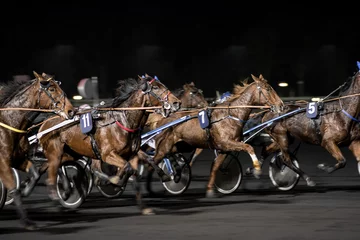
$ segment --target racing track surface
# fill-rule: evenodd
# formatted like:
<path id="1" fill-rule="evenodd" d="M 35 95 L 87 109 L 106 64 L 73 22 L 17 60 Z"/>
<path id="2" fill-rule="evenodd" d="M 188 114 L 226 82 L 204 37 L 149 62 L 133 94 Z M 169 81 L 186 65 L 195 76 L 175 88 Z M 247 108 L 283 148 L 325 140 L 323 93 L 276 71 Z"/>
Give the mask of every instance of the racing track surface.
<path id="1" fill-rule="evenodd" d="M 22 229 L 17 219 L 13 206 L 6 206 L 0 213 L 0 240 L 24 239 L 28 240 L 55 239 L 154 239 L 181 240 L 200 239 L 257 239 L 302 240 L 307 239 L 326 240 L 335 239 L 339 240 L 360 239 L 360 180 L 355 159 L 347 148 L 343 149 L 348 161 L 347 167 L 330 175 L 317 170 L 316 165 L 321 162 L 336 163 L 322 147 L 303 145 L 297 154 L 301 167 L 311 175 L 318 185 L 313 188 L 306 187 L 302 179 L 294 190 L 290 192 L 282 192 L 272 187 L 267 173 L 268 163 L 264 165 L 262 178 L 258 180 L 251 177 L 245 177 L 240 188 L 233 194 L 214 199 L 205 198 L 205 188 L 213 153 L 207 149 L 193 167 L 193 180 L 187 192 L 181 196 L 174 196 L 164 195 L 154 198 L 145 197 L 147 204 L 155 209 L 157 214 L 152 216 L 141 216 L 135 203 L 131 186 L 130 184 L 122 197 L 117 199 L 107 199 L 101 196 L 95 188 L 87 200 L 81 208 L 73 212 L 62 212 L 54 208 L 46 194 L 46 188 L 42 185 L 37 186 L 33 194 L 24 200 L 30 216 L 43 228 L 34 232 L 29 232 Z M 250 158 L 244 154 L 242 160 L 243 170 L 251 164 Z M 156 181 L 156 189 L 160 194 L 163 188 Z"/>

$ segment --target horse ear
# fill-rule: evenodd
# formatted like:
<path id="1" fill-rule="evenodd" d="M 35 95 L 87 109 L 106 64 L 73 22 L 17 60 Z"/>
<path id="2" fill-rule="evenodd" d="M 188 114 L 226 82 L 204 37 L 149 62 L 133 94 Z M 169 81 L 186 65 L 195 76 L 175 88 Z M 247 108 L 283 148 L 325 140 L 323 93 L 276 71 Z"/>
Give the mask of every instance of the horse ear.
<path id="1" fill-rule="evenodd" d="M 259 79 L 252 74 L 251 75 L 252 79 L 255 81 L 256 81 L 258 80 Z"/>
<path id="2" fill-rule="evenodd" d="M 36 78 L 40 80 L 41 79 L 43 78 L 36 72 L 34 70 L 33 73 Z"/>
<path id="3" fill-rule="evenodd" d="M 194 82 L 193 81 L 188 85 L 192 86 L 195 86 Z"/>
<path id="4" fill-rule="evenodd" d="M 46 75 L 43 71 L 42 76 L 42 77 L 46 77 Z"/>
<path id="5" fill-rule="evenodd" d="M 145 75 L 146 78 L 150 77 L 146 72 Z"/>
<path id="6" fill-rule="evenodd" d="M 260 80 L 264 80 L 264 78 L 262 74 L 260 74 L 259 77 Z"/>

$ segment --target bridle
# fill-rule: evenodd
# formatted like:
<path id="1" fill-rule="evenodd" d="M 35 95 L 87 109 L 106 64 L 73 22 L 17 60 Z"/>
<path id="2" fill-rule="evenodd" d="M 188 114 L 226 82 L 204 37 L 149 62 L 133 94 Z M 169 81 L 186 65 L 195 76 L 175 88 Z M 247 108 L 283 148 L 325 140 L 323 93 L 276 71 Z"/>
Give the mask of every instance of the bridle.
<path id="1" fill-rule="evenodd" d="M 65 99 L 66 95 L 64 91 L 62 90 L 61 89 L 62 93 L 60 96 L 60 100 L 64 100 L 62 105 L 59 109 L 58 106 L 60 102 L 61 101 L 56 101 L 52 96 L 48 89 L 51 85 L 50 81 L 54 81 L 56 84 L 61 85 L 61 83 L 62 82 L 53 80 L 51 78 L 47 80 L 46 79 L 47 83 L 45 84 L 41 82 L 40 83 L 40 87 L 38 91 L 38 98 L 37 103 L 39 107 L 39 109 L 41 109 L 40 102 L 41 93 L 43 92 L 48 96 L 51 101 L 52 109 L 54 109 L 54 113 L 58 114 L 59 113 L 64 111 L 65 105 Z"/>
<path id="2" fill-rule="evenodd" d="M 258 97 L 259 95 L 259 103 L 260 101 L 261 96 L 263 96 L 265 100 L 266 104 L 268 104 L 270 106 L 270 110 L 271 112 L 275 112 L 276 110 L 276 104 L 272 104 L 271 102 L 263 91 L 263 89 L 256 81 L 256 89 L 257 89 L 259 93 Z M 272 91 L 271 90 L 271 88 L 269 87 L 265 90 L 268 92 Z M 284 106 L 281 106 L 279 107 L 280 111 L 283 111 Z"/>
<path id="3" fill-rule="evenodd" d="M 171 91 L 164 85 L 158 80 L 157 80 L 154 78 L 149 81 L 147 81 L 147 86 L 146 90 L 143 91 L 143 93 L 147 94 L 150 105 L 151 107 L 152 105 L 152 103 L 149 94 L 151 95 L 160 102 L 162 103 L 164 109 L 170 110 L 171 106 L 169 102 L 168 97 L 170 95 Z M 162 93 L 158 95 L 153 92 L 153 87 L 152 83 L 155 81 L 156 81 L 164 88 L 165 88 L 163 92 Z M 164 98 L 160 96 L 164 95 L 165 94 Z"/>

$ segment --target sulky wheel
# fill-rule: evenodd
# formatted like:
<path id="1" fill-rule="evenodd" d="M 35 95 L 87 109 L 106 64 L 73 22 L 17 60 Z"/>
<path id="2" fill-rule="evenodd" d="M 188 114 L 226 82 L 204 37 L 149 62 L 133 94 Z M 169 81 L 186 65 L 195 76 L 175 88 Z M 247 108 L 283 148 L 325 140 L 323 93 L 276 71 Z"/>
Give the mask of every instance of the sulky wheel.
<path id="1" fill-rule="evenodd" d="M 126 187 L 121 187 L 117 185 L 113 184 L 108 181 L 100 180 L 100 178 L 98 182 L 97 180 L 96 186 L 100 193 L 107 198 L 115 198 L 119 196 L 124 192 L 125 188 Z M 107 175 L 109 176 L 113 176 L 117 174 L 118 168 L 115 166 L 108 164 L 104 162 L 101 162 L 101 171 Z"/>
<path id="2" fill-rule="evenodd" d="M 4 185 L 2 181 L 1 180 L 0 178 L 0 211 L 4 206 L 6 201 L 7 191 L 7 190 Z"/>
<path id="3" fill-rule="evenodd" d="M 284 164 L 282 158 L 282 153 L 278 152 L 271 158 L 269 166 L 269 176 L 271 180 L 272 184 L 280 190 L 284 191 L 288 191 L 292 189 L 296 186 L 299 181 L 300 176 Z M 292 161 L 295 166 L 299 167 L 299 164 L 295 155 L 291 153 L 290 152 L 290 156 Z"/>
<path id="4" fill-rule="evenodd" d="M 12 168 L 13 175 L 15 180 L 17 190 L 18 189 L 20 189 L 20 177 L 18 171 L 16 169 Z M 9 205 L 9 204 L 13 203 L 14 199 L 8 195 L 6 197 L 5 205 Z"/>
<path id="5" fill-rule="evenodd" d="M 169 158 L 172 168 L 176 173 L 173 180 L 165 182 L 162 182 L 163 186 L 166 190 L 168 192 L 172 194 L 173 195 L 179 195 L 185 192 L 188 188 L 191 182 L 192 173 L 191 172 L 191 168 L 189 164 L 185 159 L 183 155 L 179 153 L 173 155 L 173 157 Z M 159 165 L 159 167 L 166 173 L 164 174 L 170 175 L 169 169 L 168 168 L 163 160 Z"/>
<path id="6" fill-rule="evenodd" d="M 59 202 L 63 207 L 71 209 L 75 209 L 82 205 L 86 198 L 88 189 L 88 184 L 89 182 L 87 178 L 86 173 L 83 167 L 78 162 L 74 161 L 67 161 L 62 164 L 59 169 L 57 177 L 57 193 L 59 197 Z M 66 177 L 67 181 L 64 181 Z M 67 183 L 69 184 L 67 187 Z"/>
<path id="7" fill-rule="evenodd" d="M 124 188 L 113 184 L 111 183 L 105 183 L 100 180 L 99 184 L 96 185 L 97 188 L 101 194 L 107 198 L 115 198 L 119 196 L 124 192 Z"/>
<path id="8" fill-rule="evenodd" d="M 94 183 L 94 179 L 91 168 L 91 163 L 90 161 L 87 165 L 87 160 L 82 158 L 83 159 L 78 159 L 77 161 L 83 168 L 85 170 L 86 176 L 89 182 L 88 181 L 88 186 L 87 195 L 89 195 L 92 190 Z M 83 167 L 87 166 L 86 167 L 86 168 Z"/>
<path id="9" fill-rule="evenodd" d="M 222 193 L 223 194 L 229 194 L 233 192 L 238 189 L 241 183 L 243 175 L 242 168 L 237 152 L 232 152 L 228 153 L 223 162 L 216 173 L 215 184 L 214 184 L 218 192 Z M 213 167 L 214 163 L 213 161 L 211 168 Z"/>

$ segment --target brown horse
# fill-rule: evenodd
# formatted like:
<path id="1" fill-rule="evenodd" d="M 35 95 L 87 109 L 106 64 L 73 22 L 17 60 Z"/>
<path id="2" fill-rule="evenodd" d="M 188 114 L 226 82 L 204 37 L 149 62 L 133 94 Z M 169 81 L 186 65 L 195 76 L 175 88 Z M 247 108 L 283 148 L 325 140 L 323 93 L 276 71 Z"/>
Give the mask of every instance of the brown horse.
<path id="1" fill-rule="evenodd" d="M 36 78 L 30 81 L 11 81 L 2 86 L 0 100 L 1 108 L 6 108 L 0 112 L 0 119 L 1 125 L 0 129 L 1 141 L 0 156 L 1 154 L 0 165 L 0 178 L 4 185 L 9 190 L 9 194 L 14 200 L 17 212 L 20 218 L 21 222 L 27 229 L 31 230 L 36 228 L 36 224 L 29 220 L 26 212 L 22 205 L 21 194 L 16 187 L 15 181 L 12 172 L 11 167 L 15 167 L 21 170 L 32 173 L 34 166 L 28 161 L 19 161 L 19 156 L 25 156 L 22 154 L 26 151 L 27 139 L 24 134 L 36 116 L 44 109 L 48 109 L 52 110 L 63 118 L 67 118 L 72 117 L 74 110 L 72 105 L 59 85 L 59 82 L 55 81 L 52 77 L 46 78 L 34 72 Z M 16 108 L 27 108 L 27 111 L 20 111 Z"/>
<path id="2" fill-rule="evenodd" d="M 202 90 L 196 87 L 194 82 L 189 82 L 191 83 L 186 83 L 181 87 L 172 91 L 172 92 L 181 102 L 181 107 L 178 111 L 190 111 L 194 109 L 203 108 L 208 106 L 208 102 L 204 97 Z M 151 113 L 149 116 L 145 125 L 146 131 L 152 130 L 168 122 L 166 118 L 161 114 L 157 113 Z M 92 168 L 98 171 L 102 172 L 102 167 L 105 164 L 96 159 L 93 159 L 92 164 Z M 115 172 L 118 170 L 114 166 L 110 167 L 110 166 L 105 165 L 109 171 Z M 203 150 L 199 149 L 199 153 Z"/>
<path id="3" fill-rule="evenodd" d="M 331 173 L 345 166 L 346 160 L 339 147 L 344 146 L 348 146 L 356 158 L 360 163 L 360 133 L 358 116 L 360 111 L 360 72 L 358 72 L 339 88 L 340 92 L 339 97 L 327 99 L 319 103 L 318 112 L 317 116 L 310 118 L 305 110 L 275 122 L 271 127 L 266 130 L 271 136 L 276 141 L 268 146 L 265 152 L 273 152 L 280 149 L 282 153 L 284 164 L 286 165 L 302 177 L 306 181 L 308 186 L 315 186 L 315 182 L 305 173 L 299 168 L 292 163 L 289 153 L 289 144 L 294 138 L 313 145 L 319 145 L 326 149 L 337 161 L 336 165 L 330 166 L 324 163 L 318 165 L 318 169 Z M 281 114 L 301 108 L 306 109 L 307 104 L 295 104 L 293 105 L 287 105 L 286 111 Z M 270 112 L 265 114 L 262 120 L 267 121 L 280 115 L 277 113 Z M 286 181 L 286 178 L 282 180 Z"/>
<path id="4" fill-rule="evenodd" d="M 89 135 L 82 132 L 80 122 L 53 131 L 45 135 L 39 140 L 45 156 L 48 160 L 48 177 L 47 182 L 50 192 L 50 197 L 55 200 L 58 199 L 55 188 L 57 172 L 62 159 L 69 158 L 71 151 L 65 151 L 65 147 L 69 148 L 78 155 L 94 159 L 99 159 L 111 165 L 113 165 L 121 169 L 118 175 L 108 176 L 108 180 L 113 184 L 124 187 L 129 177 L 134 174 L 137 164 L 137 153 L 140 147 L 141 140 L 140 135 L 149 114 L 146 110 L 146 107 L 154 107 L 162 113 L 163 117 L 167 117 L 170 112 L 178 110 L 181 102 L 160 82 L 147 75 L 143 78 L 141 77 L 137 80 L 132 78 L 119 81 L 119 87 L 116 89 L 117 95 L 113 100 L 109 108 L 104 107 L 104 110 L 99 109 L 99 117 L 94 122 L 93 129 Z M 143 214 L 151 214 L 152 210 L 144 207 L 141 200 L 140 186 L 136 184 L 136 198 Z M 49 128 L 63 121 L 58 118 L 46 120 L 39 129 L 40 132 Z M 121 107 L 121 111 L 114 109 Z"/>
<path id="5" fill-rule="evenodd" d="M 182 87 L 175 90 L 173 92 L 174 95 L 181 100 L 181 109 L 178 110 L 181 111 L 187 111 L 195 109 L 203 108 L 209 105 L 207 101 L 204 97 L 202 90 L 197 88 L 193 82 L 190 83 L 185 83 Z M 147 121 L 145 125 L 150 129 L 148 130 L 152 130 L 168 122 L 167 118 L 164 118 L 161 114 L 153 113 L 155 114 L 150 114 Z"/>
<path id="6" fill-rule="evenodd" d="M 193 114 L 193 118 L 183 123 L 174 126 L 165 130 L 156 137 L 155 146 L 155 154 L 153 158 L 154 163 L 158 164 L 165 156 L 182 151 L 178 148 L 177 143 L 185 143 L 194 148 L 199 148 L 203 149 L 208 148 L 215 149 L 219 151 L 214 164 L 207 187 L 207 196 L 212 197 L 214 194 L 214 188 L 215 174 L 219 167 L 222 163 L 226 156 L 226 152 L 235 151 L 246 151 L 251 157 L 255 168 L 254 175 L 257 176 L 261 174 L 260 166 L 256 155 L 252 146 L 241 141 L 243 137 L 242 134 L 242 129 L 253 108 L 257 108 L 252 104 L 267 105 L 274 111 L 278 112 L 282 109 L 283 103 L 281 99 L 263 77 L 261 74 L 259 78 L 252 75 L 254 82 L 249 84 L 243 82 L 244 86 L 235 85 L 232 96 L 224 102 L 208 108 L 205 116 L 199 111 Z M 173 114 L 169 117 L 169 121 L 175 120 L 188 114 L 187 112 L 178 112 Z M 170 177 L 165 174 L 160 168 L 155 168 L 162 181 L 168 181 Z M 204 117 L 208 117 L 208 126 L 201 125 L 198 116 Z M 149 162 L 152 157 L 148 157 Z"/>

